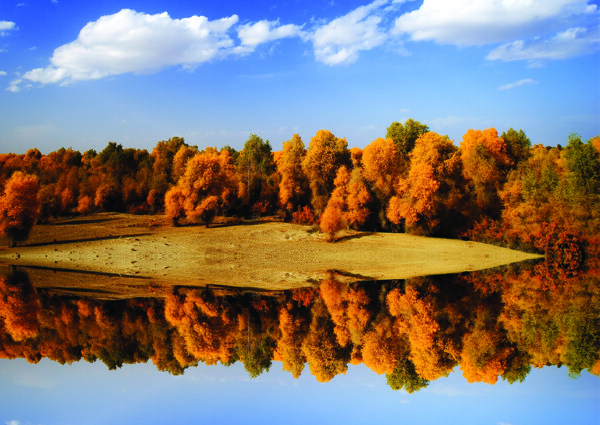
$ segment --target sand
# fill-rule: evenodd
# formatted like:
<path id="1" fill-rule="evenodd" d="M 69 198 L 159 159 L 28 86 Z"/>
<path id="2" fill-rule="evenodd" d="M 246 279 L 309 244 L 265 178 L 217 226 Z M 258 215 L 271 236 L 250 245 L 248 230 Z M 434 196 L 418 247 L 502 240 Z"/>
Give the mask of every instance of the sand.
<path id="1" fill-rule="evenodd" d="M 536 255 L 480 243 L 447 239 L 428 238 L 404 234 L 344 232 L 336 243 L 328 243 L 315 228 L 274 221 L 261 221 L 239 224 L 216 224 L 210 228 L 198 225 L 171 227 L 163 217 L 134 216 L 123 214 L 97 214 L 92 216 L 54 222 L 36 227 L 28 243 L 15 248 L 0 250 L 0 262 L 28 270 L 35 285 L 70 292 L 91 293 L 98 297 L 142 296 L 148 292 L 163 293 L 174 286 L 195 286 L 218 285 L 277 290 L 313 285 L 333 271 L 339 276 L 352 280 L 404 279 L 419 276 L 479 270 L 540 257 Z"/>

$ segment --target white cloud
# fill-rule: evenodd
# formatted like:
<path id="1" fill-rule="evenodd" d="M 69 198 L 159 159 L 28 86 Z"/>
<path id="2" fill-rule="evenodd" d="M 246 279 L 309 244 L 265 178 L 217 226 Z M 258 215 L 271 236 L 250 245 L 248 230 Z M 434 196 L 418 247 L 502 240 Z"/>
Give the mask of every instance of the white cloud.
<path id="1" fill-rule="evenodd" d="M 15 22 L 0 20 L 0 37 L 7 36 L 9 33 L 9 31 L 13 31 L 17 29 Z"/>
<path id="2" fill-rule="evenodd" d="M 203 15 L 180 19 L 173 19 L 166 13 L 151 15 L 124 8 L 116 14 L 103 16 L 96 21 L 88 23 L 80 32 L 76 40 L 55 49 L 47 67 L 30 70 L 11 82 L 7 91 L 18 92 L 24 83 L 54 84 L 66 84 L 76 81 L 96 79 L 126 73 L 151 73 L 170 66 L 181 66 L 190 70 L 202 63 L 232 55 L 248 54 L 255 50 L 258 45 L 284 38 L 297 36 L 304 37 L 301 25 L 279 25 L 278 21 L 264 20 L 239 26 L 236 31 L 241 44 L 236 47 L 231 35 L 238 20 L 237 15 L 211 21 Z"/>
<path id="3" fill-rule="evenodd" d="M 238 36 L 242 45 L 235 49 L 235 52 L 244 53 L 252 52 L 258 45 L 284 38 L 302 36 L 303 34 L 301 26 L 291 24 L 279 26 L 279 21 L 274 21 L 262 20 L 255 23 L 251 23 L 242 25 L 238 28 Z"/>
<path id="4" fill-rule="evenodd" d="M 15 93 L 19 91 L 20 91 L 21 87 L 22 89 L 21 85 L 23 82 L 23 80 L 21 79 L 15 79 L 10 82 L 8 87 L 6 89 L 7 91 Z"/>
<path id="5" fill-rule="evenodd" d="M 487 57 L 488 60 L 514 61 L 519 60 L 528 60 L 533 61 L 538 60 L 551 59 L 556 60 L 565 59 L 595 52 L 600 50 L 600 37 L 597 31 L 589 31 L 585 28 L 581 27 L 576 27 L 565 30 L 548 39 L 537 38 L 529 41 L 519 40 L 499 46 L 490 52 Z"/>
<path id="6" fill-rule="evenodd" d="M 12 420 L 5 422 L 5 425 L 21 425 L 21 422 L 17 420 Z"/>
<path id="7" fill-rule="evenodd" d="M 0 69 L 0 76 L 6 76 L 7 74 L 7 72 L 5 71 L 1 71 Z"/>
<path id="8" fill-rule="evenodd" d="M 292 24 L 280 25 L 278 20 L 263 20 L 238 25 L 238 15 L 212 20 L 200 15 L 174 20 L 166 12 L 153 15 L 125 9 L 85 25 L 76 39 L 55 49 L 46 67 L 29 70 L 10 82 L 6 90 L 14 92 L 34 84 L 65 84 L 127 73 L 149 73 L 173 66 L 192 69 L 203 63 L 236 55 L 251 54 L 260 45 L 282 39 L 296 37 L 312 44 L 316 60 L 328 65 L 345 65 L 355 62 L 361 53 L 384 45 L 401 55 L 408 55 L 402 35 L 408 35 L 413 41 L 428 40 L 443 44 L 466 46 L 503 43 L 490 52 L 486 59 L 507 61 L 528 59 L 532 62 L 547 59 L 564 59 L 599 50 L 598 6 L 587 4 L 587 0 L 425 0 L 417 10 L 405 13 L 393 20 L 402 5 L 415 0 L 375 0 L 331 21 L 313 20 L 311 24 L 300 25 Z M 0 37 L 17 29 L 15 22 L 0 21 Z M 553 36 L 547 35 L 571 27 Z M 313 25 L 308 31 L 304 25 Z"/>
<path id="9" fill-rule="evenodd" d="M 534 35 L 549 23 L 577 15 L 595 14 L 597 10 L 595 6 L 587 4 L 587 0 L 530 0 L 526 1 L 510 0 L 425 0 L 419 9 L 398 17 L 395 22 L 394 34 L 407 34 L 415 41 L 429 40 L 442 44 L 469 46 L 501 42 Z"/>
<path id="10" fill-rule="evenodd" d="M 501 86 L 497 89 L 502 91 L 511 89 L 522 86 L 531 85 L 537 84 L 538 82 L 532 79 L 528 78 L 526 79 L 522 79 L 513 83 L 511 83 L 504 85 Z"/>
<path id="11" fill-rule="evenodd" d="M 377 15 L 381 7 L 388 4 L 388 0 L 377 0 L 369 4 L 357 8 L 347 14 L 317 28 L 311 37 L 315 54 L 317 60 L 329 65 L 349 64 L 357 60 L 359 52 L 372 49 L 384 43 L 388 37 L 387 33 L 379 27 L 382 17 Z"/>
<path id="12" fill-rule="evenodd" d="M 77 39 L 56 49 L 51 57 L 49 66 L 28 71 L 12 83 L 12 88 L 19 87 L 19 80 L 43 84 L 54 83 L 68 83 L 74 81 L 96 79 L 129 72 L 138 73 L 152 72 L 168 66 L 180 65 L 189 69 L 220 56 L 227 55 L 234 43 L 227 33 L 238 20 L 238 15 L 211 21 L 201 15 L 182 19 L 171 19 L 167 13 L 152 15 L 124 9 L 115 14 L 104 16 L 94 22 L 89 23 L 81 30 Z"/>

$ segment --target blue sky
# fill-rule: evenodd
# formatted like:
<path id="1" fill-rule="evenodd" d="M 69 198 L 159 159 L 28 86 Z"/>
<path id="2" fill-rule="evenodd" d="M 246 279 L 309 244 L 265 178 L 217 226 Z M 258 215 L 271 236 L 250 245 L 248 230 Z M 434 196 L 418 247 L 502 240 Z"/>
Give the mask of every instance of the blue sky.
<path id="1" fill-rule="evenodd" d="M 507 385 L 503 380 L 494 385 L 467 383 L 459 372 L 432 382 L 429 387 L 414 394 L 391 390 L 386 384 L 384 376 L 375 374 L 363 366 L 350 366 L 346 375 L 339 375 L 327 384 L 318 383 L 306 370 L 298 380 L 281 370 L 281 364 L 274 361 L 270 372 L 251 380 L 241 364 L 228 367 L 203 365 L 187 370 L 183 376 L 174 377 L 164 372 L 158 372 L 152 364 L 127 365 L 115 371 L 108 371 L 104 364 L 81 362 L 64 366 L 45 359 L 35 366 L 20 360 L 0 360 L 0 425 L 134 424 L 187 424 L 192 423 L 215 424 L 243 423 L 330 424 L 381 424 L 386 423 L 522 425 L 527 424 L 562 424 L 596 425 L 600 419 L 600 379 L 585 373 L 575 381 L 568 377 L 566 368 L 547 367 L 533 370 L 522 384 Z"/>
<path id="2" fill-rule="evenodd" d="M 297 0 L 279 1 L 162 2 L 156 1 L 1 0 L 0 13 L 0 152 L 22 153 L 35 146 L 45 153 L 64 147 L 102 150 L 110 140 L 131 147 L 151 149 L 158 141 L 177 135 L 201 147 L 230 145 L 239 150 L 252 132 L 270 141 L 276 151 L 297 132 L 307 144 L 317 130 L 325 128 L 348 140 L 349 146 L 364 147 L 377 137 L 383 137 L 390 123 L 414 118 L 459 143 L 468 129 L 495 127 L 501 132 L 510 127 L 523 129 L 533 142 L 548 145 L 565 144 L 569 133 L 577 132 L 586 140 L 600 133 L 600 11 L 597 0 L 542 0 L 520 1 L 482 0 L 396 0 L 311 2 Z"/>

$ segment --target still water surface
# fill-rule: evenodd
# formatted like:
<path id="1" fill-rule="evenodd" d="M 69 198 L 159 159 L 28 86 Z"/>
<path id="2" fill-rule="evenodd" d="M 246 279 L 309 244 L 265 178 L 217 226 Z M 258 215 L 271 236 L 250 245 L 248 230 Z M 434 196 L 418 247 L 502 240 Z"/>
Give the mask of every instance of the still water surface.
<path id="1" fill-rule="evenodd" d="M 598 423 L 600 416 L 600 361 L 600 306 L 598 274 L 593 270 L 564 273 L 540 263 L 468 274 L 436 276 L 396 281 L 344 283 L 333 276 L 314 287 L 276 292 L 252 292 L 231 288 L 178 288 L 165 298 L 102 301 L 94 298 L 58 295 L 47 289 L 37 289 L 26 271 L 19 269 L 0 279 L 0 344 L 2 383 L 0 423 L 21 424 L 84 423 L 187 423 L 198 414 L 203 423 L 285 421 L 289 423 L 317 422 L 382 423 L 401 419 L 421 423 Z"/>

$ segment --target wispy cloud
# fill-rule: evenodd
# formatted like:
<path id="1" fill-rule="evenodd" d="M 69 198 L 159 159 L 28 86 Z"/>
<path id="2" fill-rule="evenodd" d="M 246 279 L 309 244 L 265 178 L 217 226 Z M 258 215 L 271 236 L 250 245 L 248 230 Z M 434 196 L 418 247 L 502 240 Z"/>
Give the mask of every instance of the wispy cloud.
<path id="1" fill-rule="evenodd" d="M 526 79 L 522 79 L 518 81 L 500 86 L 498 90 L 502 91 L 511 89 L 522 86 L 533 85 L 538 84 L 538 82 L 532 79 L 528 78 Z"/>
<path id="2" fill-rule="evenodd" d="M 302 26 L 290 24 L 280 26 L 278 21 L 261 20 L 255 23 L 251 23 L 243 25 L 238 28 L 238 37 L 241 41 L 241 45 L 234 49 L 234 52 L 243 54 L 250 53 L 255 50 L 258 45 L 284 38 L 303 36 Z"/>
<path id="3" fill-rule="evenodd" d="M 17 29 L 16 25 L 14 22 L 10 21 L 0 20 L 0 37 L 3 37 L 8 35 L 10 31 L 13 31 Z"/>
<path id="4" fill-rule="evenodd" d="M 16 420 L 9 420 L 11 421 L 7 421 L 6 420 L 5 425 L 22 425 L 22 423 L 20 421 Z"/>
<path id="5" fill-rule="evenodd" d="M 387 32 L 379 26 L 382 20 L 381 15 L 381 7 L 388 4 L 388 0 L 377 0 L 367 5 L 362 6 L 317 28 L 311 38 L 316 59 L 328 65 L 336 65 L 352 63 L 357 60 L 359 51 L 369 50 L 384 43 L 388 37 Z"/>
<path id="6" fill-rule="evenodd" d="M 1 71 L 0 69 L 0 76 L 6 76 L 7 74 L 7 72 L 5 71 Z"/>
<path id="7" fill-rule="evenodd" d="M 590 54 L 600 50 L 600 37 L 598 30 L 594 31 L 589 31 L 583 27 L 575 27 L 563 31 L 548 39 L 537 38 L 529 41 L 519 40 L 504 44 L 491 51 L 487 57 L 488 60 L 514 61 L 521 60 L 527 60 L 531 61 L 542 60 L 555 60 L 566 59 L 586 54 Z"/>

